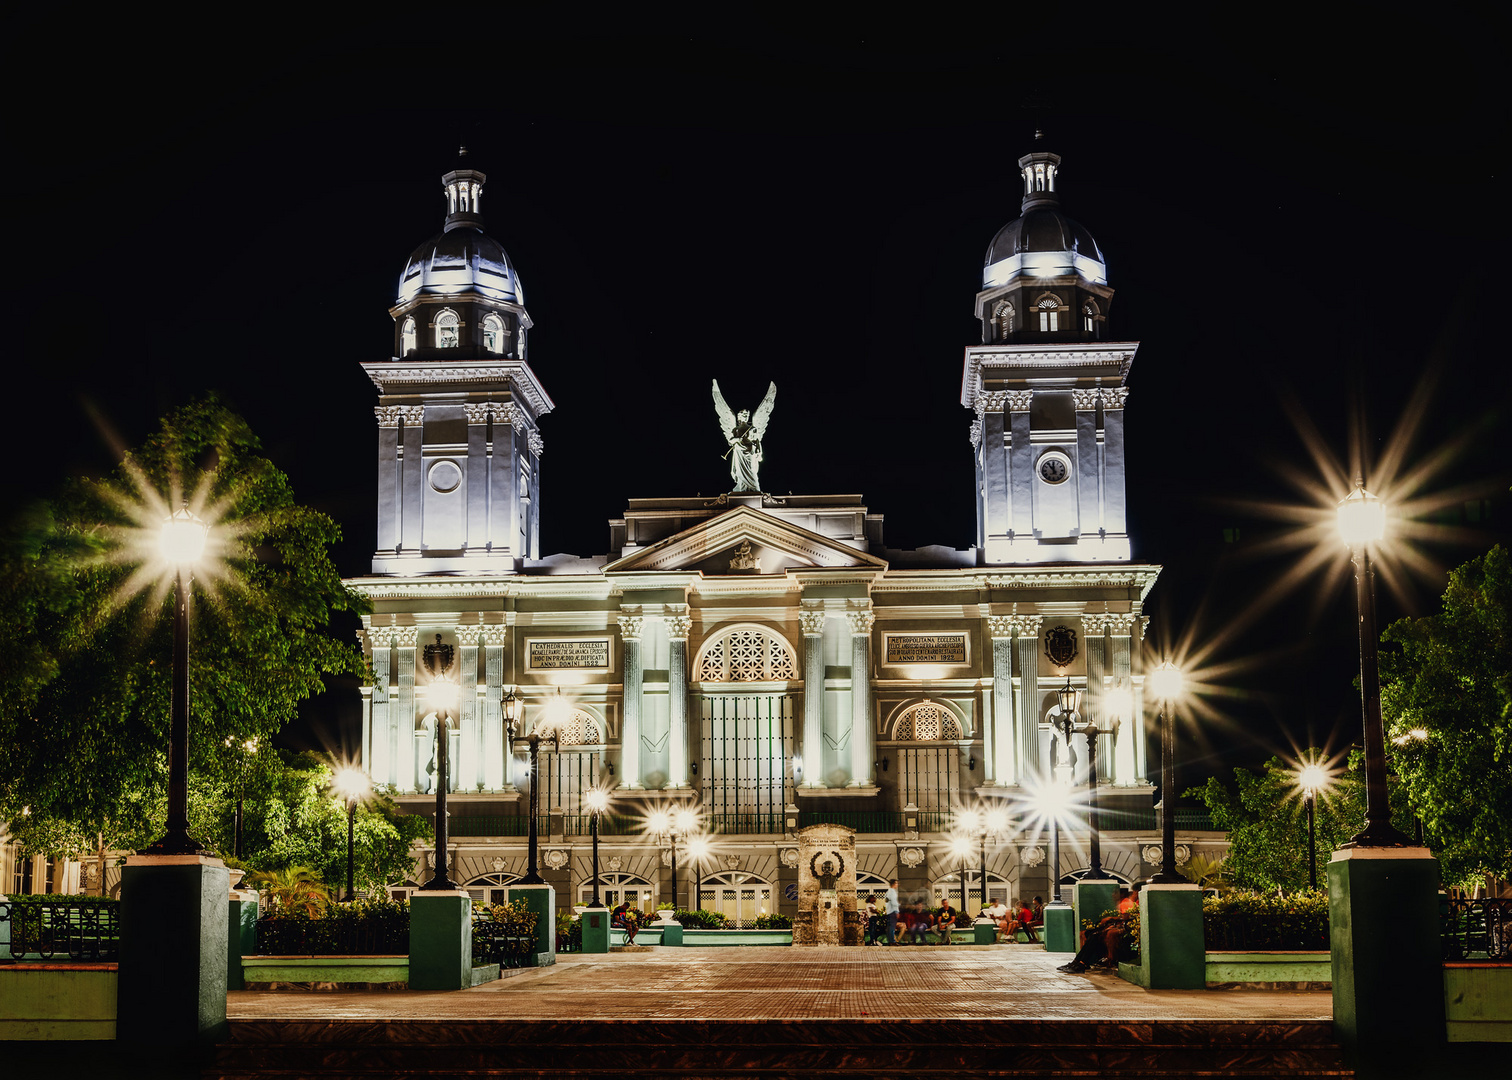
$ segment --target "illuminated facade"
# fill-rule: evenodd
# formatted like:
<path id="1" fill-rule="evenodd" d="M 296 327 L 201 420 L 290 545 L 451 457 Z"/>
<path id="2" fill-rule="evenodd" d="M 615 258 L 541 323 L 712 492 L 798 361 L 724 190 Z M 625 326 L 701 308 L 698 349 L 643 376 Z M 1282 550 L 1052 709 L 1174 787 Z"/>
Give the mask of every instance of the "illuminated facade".
<path id="1" fill-rule="evenodd" d="M 1119 730 L 1098 741 L 1107 869 L 1128 880 L 1149 875 L 1147 849 L 1158 841 L 1146 771 L 1141 662 L 1142 604 L 1160 568 L 1131 561 L 1124 511 L 1123 418 L 1135 343 L 1104 341 L 1112 293 L 1096 241 L 1058 211 L 1058 156 L 1037 151 L 1024 158 L 1024 214 L 993 239 L 977 301 L 984 343 L 966 348 L 961 403 L 971 410 L 980 525 L 974 548 L 886 549 L 880 516 L 857 495 L 724 494 L 713 498 L 630 499 L 603 557 L 540 556 L 541 418 L 556 406 L 525 358 L 526 315 L 519 278 L 503 249 L 481 231 L 482 172 L 462 168 L 446 175 L 446 231 L 416 250 L 400 279 L 393 359 L 363 364 L 379 393 L 378 540 L 371 576 L 349 582 L 374 602 L 362 636 L 376 679 L 364 692 L 363 758 L 366 769 L 415 813 L 432 809 L 437 723 L 421 650 L 438 636 L 456 648 L 461 714 L 450 731 L 451 877 L 484 897 L 523 874 L 529 783 L 521 736 L 544 721 L 559 737 L 540 757 L 541 872 L 578 903 L 591 891 L 585 791 L 611 789 L 600 854 L 608 899 L 671 900 L 670 846 L 640 833 L 645 813 L 671 803 L 694 803 L 715 840 L 703 902 L 742 919 L 787 906 L 797 875 L 793 826 L 828 820 L 856 827 L 862 890 L 899 876 L 906 892 L 958 890 L 960 861 L 945 842 L 955 809 L 1003 804 L 1022 822 L 1022 803 L 1053 771 L 1085 783 L 1086 738 L 1064 747 L 1053 725 L 1063 685 L 1086 691 L 1082 714 Z M 1049 895 L 1048 836 L 1026 829 L 989 843 L 988 880 L 994 895 Z M 1085 828 L 1062 847 L 1062 875 L 1086 867 Z M 690 904 L 692 871 L 681 854 L 677 905 Z M 512 693 L 521 713 L 513 742 L 503 715 Z M 1195 832 L 1182 837 L 1185 852 L 1222 839 Z"/>

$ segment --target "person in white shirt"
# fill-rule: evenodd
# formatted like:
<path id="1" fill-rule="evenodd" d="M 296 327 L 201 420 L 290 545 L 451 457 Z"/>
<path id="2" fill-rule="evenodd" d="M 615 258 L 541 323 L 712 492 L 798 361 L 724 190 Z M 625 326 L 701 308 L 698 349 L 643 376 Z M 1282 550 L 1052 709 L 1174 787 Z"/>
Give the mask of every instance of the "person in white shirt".
<path id="1" fill-rule="evenodd" d="M 1000 900 L 996 900 L 993 905 L 985 909 L 983 913 L 995 923 L 1000 931 L 1007 933 L 1007 927 L 1009 907 Z"/>
<path id="2" fill-rule="evenodd" d="M 898 916 L 900 909 L 897 887 L 898 879 L 890 879 L 885 896 L 885 912 L 887 937 L 886 945 L 896 945 L 896 931 Z"/>

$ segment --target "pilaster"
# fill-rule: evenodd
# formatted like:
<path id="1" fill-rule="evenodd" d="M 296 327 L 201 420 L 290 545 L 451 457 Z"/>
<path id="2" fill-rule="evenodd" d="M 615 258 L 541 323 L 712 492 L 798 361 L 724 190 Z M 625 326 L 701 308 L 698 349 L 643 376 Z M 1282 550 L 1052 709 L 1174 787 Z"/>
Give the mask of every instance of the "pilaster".
<path id="1" fill-rule="evenodd" d="M 423 502 L 423 421 L 424 405 L 398 406 L 403 422 L 401 441 L 399 480 L 400 489 L 399 526 L 400 545 L 405 552 L 418 555 L 422 546 Z"/>
<path id="2" fill-rule="evenodd" d="M 851 637 L 851 689 L 852 715 L 850 788 L 874 788 L 875 724 L 872 713 L 870 640 L 875 618 L 870 609 L 847 611 Z"/>
<path id="3" fill-rule="evenodd" d="M 621 788 L 642 789 L 640 758 L 641 726 L 643 694 L 643 673 L 641 647 L 642 617 L 638 614 L 622 614 L 618 620 L 620 633 L 623 670 L 622 678 L 623 688 L 621 744 Z"/>
<path id="4" fill-rule="evenodd" d="M 408 792 L 415 791 L 417 759 L 414 731 L 415 715 L 415 660 L 418 636 L 417 627 L 393 627 L 393 639 L 395 644 L 398 691 L 396 707 L 392 715 L 394 755 L 394 783 L 398 790 Z"/>
<path id="5" fill-rule="evenodd" d="M 1125 387 L 1110 388 L 1106 387 L 1101 390 L 1104 416 L 1103 464 L 1103 527 L 1108 534 L 1126 534 L 1128 530 L 1126 508 L 1124 426 L 1125 405 L 1129 391 Z"/>
<path id="6" fill-rule="evenodd" d="M 668 757 L 669 763 L 667 789 L 686 789 L 689 785 L 689 757 L 687 711 L 688 685 L 688 640 L 693 621 L 688 615 L 674 615 L 664 618 L 669 648 L 668 672 L 669 716 Z"/>
<path id="7" fill-rule="evenodd" d="M 484 771 L 484 741 L 477 692 L 477 673 L 479 625 L 458 625 L 455 629 L 460 653 L 459 674 L 460 750 L 453 771 L 457 776 L 452 789 L 459 791 L 482 790 L 486 782 Z"/>
<path id="8" fill-rule="evenodd" d="M 390 682 L 391 656 L 391 633 L 389 628 L 375 627 L 370 631 L 371 649 L 371 662 L 374 674 L 371 701 L 373 733 L 370 745 L 372 755 L 365 764 L 373 781 L 393 785 L 396 779 L 394 770 L 395 754 Z"/>
<path id="9" fill-rule="evenodd" d="M 1016 636 L 1018 649 L 1019 687 L 1016 731 L 1018 750 L 1018 784 L 1032 784 L 1040 775 L 1039 733 L 1038 650 L 1042 616 L 1036 615 L 1014 615 L 1013 630 Z"/>
<path id="10" fill-rule="evenodd" d="M 1077 439 L 1077 466 L 1076 473 L 1079 537 L 1095 536 L 1100 530 L 1100 492 L 1101 470 L 1097 444 L 1096 411 L 1099 390 L 1093 389 L 1087 390 L 1072 389 Z"/>
<path id="11" fill-rule="evenodd" d="M 1110 717 L 1107 709 L 1108 697 L 1105 684 L 1106 664 L 1105 635 L 1109 617 L 1101 614 L 1085 614 L 1082 619 L 1086 654 L 1087 678 L 1086 694 L 1090 717 L 1104 730 L 1110 726 Z M 1113 757 L 1113 735 L 1100 735 L 1097 739 L 1097 764 L 1100 783 L 1114 783 L 1115 763 Z"/>
<path id="12" fill-rule="evenodd" d="M 823 633 L 826 616 L 822 608 L 804 609 L 800 614 L 803 644 L 804 701 L 803 734 L 801 748 L 803 765 L 802 788 L 824 787 L 824 761 L 822 731 L 823 725 L 824 687 Z"/>
<path id="13" fill-rule="evenodd" d="M 513 791 L 513 779 L 510 761 L 512 750 L 504 733 L 503 710 L 503 694 L 505 659 L 504 653 L 508 636 L 508 627 L 497 626 L 480 626 L 477 631 L 484 650 L 484 680 L 482 707 L 482 740 L 484 748 L 483 773 L 485 787 L 490 790 Z"/>
<path id="14" fill-rule="evenodd" d="M 467 422 L 467 471 L 466 480 L 467 502 L 466 540 L 468 552 L 482 552 L 490 549 L 490 481 L 491 447 L 488 440 L 488 421 L 490 413 L 496 412 L 502 407 L 496 402 L 464 403 L 463 407 Z"/>
<path id="15" fill-rule="evenodd" d="M 993 686 L 990 724 L 984 726 L 984 758 L 987 763 L 987 782 L 1009 785 L 1023 782 L 1019 774 L 1013 703 L 1012 662 L 1012 638 L 1014 622 L 1012 616 L 989 616 L 988 627 L 992 644 Z"/>
<path id="16" fill-rule="evenodd" d="M 391 554 L 400 548 L 400 508 L 402 504 L 399 471 L 399 430 L 404 408 L 397 406 L 376 406 L 375 411 L 378 427 L 377 551 Z"/>
<path id="17" fill-rule="evenodd" d="M 1005 391 L 1010 415 L 1009 480 L 1009 497 L 1012 533 L 1016 544 L 1032 544 L 1034 540 L 1033 497 L 1033 458 L 1031 440 L 1031 419 L 1030 412 L 1033 390 Z"/>
<path id="18" fill-rule="evenodd" d="M 1001 392 L 985 392 L 978 395 L 976 402 L 981 424 L 981 465 L 982 479 L 979 500 L 982 533 L 990 549 L 1007 544 L 1012 528 L 1008 453 L 1004 410 L 1007 396 Z"/>
<path id="19" fill-rule="evenodd" d="M 1131 637 L 1135 615 L 1130 614 L 1111 614 L 1106 617 L 1111 647 L 1110 663 L 1113 685 L 1127 690 L 1134 705 L 1114 741 L 1113 762 L 1113 781 L 1120 786 L 1137 785 L 1141 778 L 1138 761 L 1138 748 L 1143 745 L 1145 731 L 1143 713 L 1134 694 L 1131 666 Z"/>

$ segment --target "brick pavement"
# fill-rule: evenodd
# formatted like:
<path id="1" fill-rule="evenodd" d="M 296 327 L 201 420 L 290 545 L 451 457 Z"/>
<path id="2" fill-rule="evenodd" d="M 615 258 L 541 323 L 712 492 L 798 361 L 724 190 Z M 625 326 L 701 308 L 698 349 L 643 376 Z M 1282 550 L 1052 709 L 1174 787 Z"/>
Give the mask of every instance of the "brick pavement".
<path id="1" fill-rule="evenodd" d="M 230 1019 L 473 1020 L 644 1020 L 881 1019 L 930 1020 L 1036 1019 L 1051 1020 L 1331 1020 L 1331 995 L 1327 992 L 1249 991 L 1146 991 L 1109 974 L 1066 975 L 1054 969 L 1068 957 L 1021 945 L 974 949 L 926 946 L 897 948 L 807 949 L 772 947 L 724 948 L 655 948 L 641 954 L 563 955 L 554 967 L 525 971 L 475 989 L 445 993 L 409 991 L 323 992 L 232 992 L 227 999 Z"/>

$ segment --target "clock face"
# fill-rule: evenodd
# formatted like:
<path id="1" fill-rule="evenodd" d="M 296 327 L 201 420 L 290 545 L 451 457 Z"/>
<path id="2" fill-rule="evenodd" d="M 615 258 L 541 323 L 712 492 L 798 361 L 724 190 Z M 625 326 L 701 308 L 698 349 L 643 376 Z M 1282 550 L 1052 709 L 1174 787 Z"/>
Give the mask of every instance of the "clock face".
<path id="1" fill-rule="evenodd" d="M 1069 476 L 1069 467 L 1065 460 L 1058 456 L 1045 456 L 1039 466 L 1039 474 L 1045 482 L 1051 484 L 1058 484 L 1064 482 Z"/>

